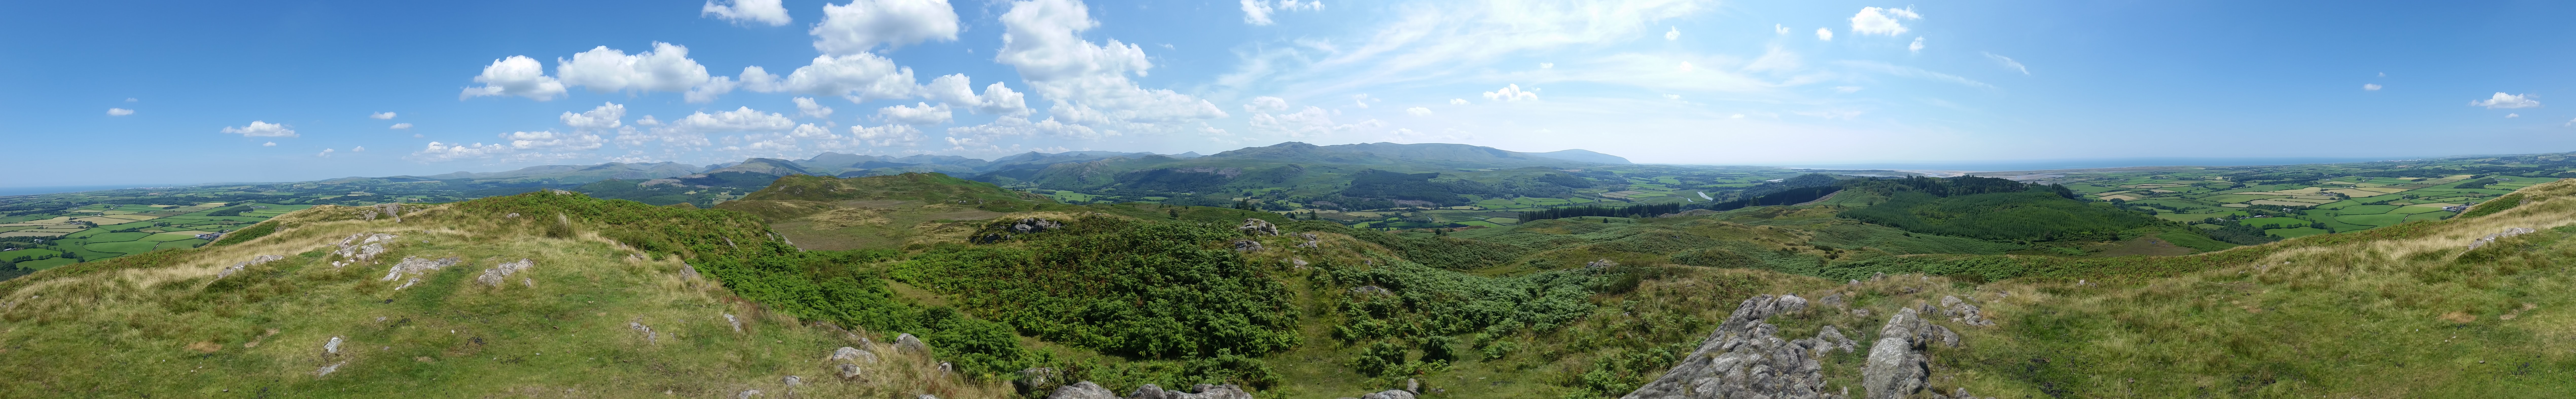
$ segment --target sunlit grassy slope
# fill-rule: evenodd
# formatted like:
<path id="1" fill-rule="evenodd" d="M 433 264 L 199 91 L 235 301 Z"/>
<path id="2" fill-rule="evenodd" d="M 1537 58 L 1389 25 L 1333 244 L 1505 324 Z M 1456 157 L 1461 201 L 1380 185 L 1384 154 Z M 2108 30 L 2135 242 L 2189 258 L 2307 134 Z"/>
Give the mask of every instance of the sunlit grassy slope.
<path id="1" fill-rule="evenodd" d="M 966 383 L 888 345 L 888 337 L 800 323 L 793 317 L 771 313 L 692 273 L 674 252 L 649 253 L 600 236 L 596 225 L 550 214 L 510 217 L 449 204 L 410 211 L 399 224 L 390 217 L 361 218 L 368 208 L 323 207 L 283 216 L 273 234 L 229 245 L 161 252 L 52 270 L 0 284 L 0 380 L 0 397 L 560 397 L 732 397 L 746 390 L 832 397 L 887 397 L 926 393 L 949 397 L 998 396 L 994 383 Z M 362 263 L 334 266 L 342 239 L 361 233 L 393 235 L 384 252 Z M 862 378 L 842 380 L 826 357 L 844 345 L 873 350 L 885 362 L 863 364 Z M 410 258 L 458 258 L 457 265 L 385 280 L 390 267 Z M 489 285 L 477 280 L 498 265 L 525 259 L 534 265 Z M 261 255 L 284 256 L 219 278 L 223 269 Z M 336 337 L 343 341 L 333 354 L 324 347 Z M 799 376 L 799 386 L 787 386 L 787 376 Z"/>

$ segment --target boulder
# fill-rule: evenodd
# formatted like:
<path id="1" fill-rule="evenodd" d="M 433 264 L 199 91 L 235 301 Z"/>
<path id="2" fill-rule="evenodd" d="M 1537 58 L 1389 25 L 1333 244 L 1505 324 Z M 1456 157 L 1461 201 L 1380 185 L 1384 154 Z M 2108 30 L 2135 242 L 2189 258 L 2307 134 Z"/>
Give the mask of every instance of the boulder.
<path id="1" fill-rule="evenodd" d="M 1758 295 L 1746 300 L 1705 339 L 1694 352 L 1682 359 L 1663 375 L 1623 397 L 1627 399 L 1779 398 L 1840 399 L 1840 395 L 1824 392 L 1825 382 L 1821 365 L 1812 352 L 1826 344 L 1823 337 L 1793 341 L 1777 338 L 1778 327 L 1765 321 L 1770 317 L 1803 309 L 1807 301 L 1793 296 Z M 1375 395 L 1404 391 L 1386 391 Z"/>
<path id="2" fill-rule="evenodd" d="M 1920 335 L 1932 332 L 1933 326 L 1923 321 L 1914 308 L 1901 308 L 1882 328 L 1879 339 L 1868 356 L 1863 371 L 1863 387 L 1867 399 L 1904 398 L 1924 389 L 1928 383 L 1929 368 L 1927 359 L 1920 349 L 1927 342 Z"/>
<path id="3" fill-rule="evenodd" d="M 1312 233 L 1299 233 L 1294 236 L 1307 240 L 1303 243 L 1298 244 L 1295 246 L 1302 248 L 1319 248 L 1320 240 L 1319 236 Z"/>
<path id="4" fill-rule="evenodd" d="M 839 377 L 845 379 L 855 379 L 863 375 L 863 369 L 858 365 L 850 363 L 841 363 L 834 368 Z"/>
<path id="5" fill-rule="evenodd" d="M 1263 245 L 1258 241 L 1247 239 L 1233 241 L 1232 245 L 1234 249 L 1241 252 L 1256 252 L 1264 250 Z"/>
<path id="6" fill-rule="evenodd" d="M 1090 381 L 1083 381 L 1073 384 L 1061 386 L 1047 396 L 1046 399 L 1121 399 L 1113 392 Z"/>
<path id="7" fill-rule="evenodd" d="M 1243 224 L 1236 229 L 1250 235 L 1263 236 L 1261 235 L 1275 236 L 1280 234 L 1276 226 L 1268 221 L 1256 218 L 1247 218 Z"/>
<path id="8" fill-rule="evenodd" d="M 728 313 L 723 315 L 724 318 L 735 332 L 742 332 L 742 322 L 734 315 Z M 872 354 L 870 360 L 873 361 L 873 357 Z"/>
<path id="9" fill-rule="evenodd" d="M 791 387 L 802 385 L 802 380 L 799 376 L 790 375 L 783 377 L 782 382 L 785 385 Z"/>
<path id="10" fill-rule="evenodd" d="M 1034 392 L 1056 382 L 1056 371 L 1051 368 L 1039 367 L 1021 370 L 1018 377 L 1012 381 L 1014 388 L 1022 393 Z"/>
<path id="11" fill-rule="evenodd" d="M 477 277 L 477 281 L 488 286 L 498 286 L 505 282 L 507 277 L 518 272 L 526 270 L 533 266 L 533 260 L 523 258 L 515 262 L 507 262 L 501 263 L 492 268 L 487 269 Z"/>
<path id="12" fill-rule="evenodd" d="M 1388 390 L 1361 395 L 1358 399 L 1415 399 L 1416 395 L 1414 393 L 1402 390 Z"/>
<path id="13" fill-rule="evenodd" d="M 899 334 L 894 345 L 898 352 L 906 352 L 926 357 L 931 356 L 931 349 L 922 341 L 917 337 L 909 333 Z"/>
<path id="14" fill-rule="evenodd" d="M 1585 268 L 1591 268 L 1595 269 L 1619 266 L 1616 262 L 1606 259 L 1600 259 L 1585 264 Z"/>
<path id="15" fill-rule="evenodd" d="M 1973 326 L 1990 326 L 1994 323 L 1983 316 L 1980 308 L 1954 296 L 1945 296 L 1942 300 L 1942 312 L 1944 316 L 1949 316 L 1951 321 Z"/>
<path id="16" fill-rule="evenodd" d="M 879 362 L 879 357 L 872 352 L 866 350 L 849 347 L 842 347 L 835 350 L 833 354 L 826 360 L 859 362 L 873 364 Z"/>
<path id="17" fill-rule="evenodd" d="M 1127 399 L 1253 399 L 1252 395 L 1233 384 L 1218 385 L 1206 384 L 1199 384 L 1193 387 L 1194 393 L 1187 393 L 1176 391 L 1164 390 L 1154 384 L 1145 384 L 1129 395 Z"/>
<path id="18" fill-rule="evenodd" d="M 1061 223 L 1045 219 L 1035 218 L 1024 218 L 1015 222 L 1009 229 L 1014 232 L 1023 234 L 1041 232 L 1049 230 L 1058 229 L 1064 227 Z"/>

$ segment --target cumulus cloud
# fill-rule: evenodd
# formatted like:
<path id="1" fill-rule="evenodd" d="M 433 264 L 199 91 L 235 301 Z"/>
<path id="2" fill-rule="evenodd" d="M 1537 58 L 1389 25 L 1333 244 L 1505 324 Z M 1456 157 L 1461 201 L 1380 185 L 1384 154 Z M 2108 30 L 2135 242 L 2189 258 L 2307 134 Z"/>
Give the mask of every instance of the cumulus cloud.
<path id="1" fill-rule="evenodd" d="M 1089 42 L 1077 35 L 1100 24 L 1088 16 L 1087 6 L 1075 0 L 1031 0 L 1015 2 L 1001 18 L 1005 29 L 1004 44 L 995 61 L 1013 66 L 1034 92 L 1054 103 L 1049 112 L 1069 123 L 1115 129 L 1161 131 L 1178 130 L 1186 122 L 1228 116 L 1211 102 L 1169 90 L 1143 89 L 1129 79 L 1128 73 L 1143 77 L 1152 66 L 1140 47 L 1111 39 L 1104 45 Z"/>
<path id="2" fill-rule="evenodd" d="M 317 157 L 327 157 L 336 151 L 335 149 L 328 148 L 316 154 Z"/>
<path id="3" fill-rule="evenodd" d="M 944 104 L 936 106 L 918 102 L 916 106 L 895 105 L 881 108 L 878 113 L 880 117 L 891 123 L 907 125 L 935 125 L 949 122 L 953 115 L 949 108 Z"/>
<path id="4" fill-rule="evenodd" d="M 2366 84 L 2362 86 L 2362 90 L 2369 91 L 2375 91 L 2379 90 L 2383 88 L 2383 86 L 2376 84 Z"/>
<path id="5" fill-rule="evenodd" d="M 742 131 L 780 131 L 789 129 L 795 125 L 792 120 L 778 113 L 764 113 L 745 107 L 740 107 L 736 110 L 719 112 L 712 114 L 700 112 L 669 122 L 669 128 L 680 132 L 695 133 Z"/>
<path id="6" fill-rule="evenodd" d="M 1784 25 L 1780 24 L 1775 24 L 1775 29 L 1774 27 L 1775 34 L 1781 35 L 1785 35 L 1790 32 L 1790 28 L 1788 28 Z"/>
<path id="7" fill-rule="evenodd" d="M 890 59 L 871 53 L 861 53 L 843 56 L 823 55 L 812 60 L 810 65 L 798 68 L 782 79 L 756 67 L 747 68 L 743 74 L 742 85 L 749 90 L 761 92 L 787 92 L 823 96 L 845 96 L 852 102 L 911 97 L 920 89 L 910 68 L 897 66 Z"/>
<path id="8" fill-rule="evenodd" d="M 2517 118 L 2521 116 L 2517 113 L 2510 113 L 2504 117 L 2508 118 Z"/>
<path id="9" fill-rule="evenodd" d="M 1678 31 L 1677 27 L 1673 27 L 1663 35 L 1668 41 L 1677 40 L 1681 33 Z"/>
<path id="10" fill-rule="evenodd" d="M 716 1 L 711 0 L 702 5 L 702 16 L 710 15 L 739 24 L 746 25 L 756 23 L 771 26 L 784 26 L 792 21 L 780 0 L 732 0 L 729 5 L 720 4 Z"/>
<path id="11" fill-rule="evenodd" d="M 111 108 L 105 112 L 110 116 L 124 116 L 133 114 L 136 112 L 130 109 L 116 108 Z"/>
<path id="12" fill-rule="evenodd" d="M 249 125 L 241 127 L 224 127 L 220 132 L 231 134 L 240 134 L 246 137 L 299 137 L 298 133 L 285 125 L 269 123 L 262 121 L 253 121 Z"/>
<path id="13" fill-rule="evenodd" d="M 2022 74 L 2028 75 L 2030 73 L 2024 65 L 2011 58 L 1995 54 L 1990 53 L 1983 53 L 1986 57 L 2009 69 L 2014 70 Z"/>
<path id="14" fill-rule="evenodd" d="M 397 123 L 390 126 L 389 125 L 389 129 L 398 130 L 405 130 L 409 129 L 413 127 L 413 123 Z"/>
<path id="15" fill-rule="evenodd" d="M 577 130 L 596 130 L 613 129 L 622 126 L 622 119 L 626 112 L 623 105 L 611 103 L 603 103 L 603 105 L 578 114 L 568 111 L 561 114 L 559 118 L 562 123 Z"/>
<path id="16" fill-rule="evenodd" d="M 684 46 L 654 41 L 653 50 L 632 55 L 604 46 L 573 55 L 569 60 L 558 58 L 557 78 L 567 86 L 582 86 L 599 93 L 632 91 L 637 92 L 663 91 L 668 92 L 687 92 L 686 101 L 702 103 L 712 101 L 715 97 L 731 90 L 735 84 L 728 80 L 712 77 L 704 66 L 687 57 L 689 50 Z"/>
<path id="17" fill-rule="evenodd" d="M 867 52 L 878 46 L 897 47 L 933 39 L 951 41 L 956 39 L 959 28 L 959 18 L 947 0 L 854 0 L 844 5 L 826 4 L 823 9 L 825 18 L 808 32 L 815 37 L 813 47 L 828 55 L 851 55 Z"/>
<path id="18" fill-rule="evenodd" d="M 1819 40 L 1828 41 L 1832 40 L 1835 34 L 1828 28 L 1819 28 L 1815 33 Z"/>
<path id="19" fill-rule="evenodd" d="M 553 77 L 545 76 L 541 62 L 525 56 L 512 56 L 508 58 L 497 60 L 486 68 L 472 80 L 486 85 L 482 87 L 465 88 L 460 95 L 460 99 L 482 96 L 499 96 L 506 95 L 527 97 L 539 101 L 548 101 L 567 92 L 565 85 Z"/>
<path id="20" fill-rule="evenodd" d="M 848 129 L 853 137 L 869 146 L 880 147 L 913 147 L 924 137 L 921 131 L 911 125 L 891 124 L 872 127 L 853 126 Z"/>
<path id="21" fill-rule="evenodd" d="M 1453 105 L 1465 105 L 1470 103 L 1466 100 L 1456 98 L 1454 98 L 1448 102 Z"/>
<path id="22" fill-rule="evenodd" d="M 828 118 L 834 111 L 833 109 L 820 104 L 811 98 L 805 97 L 796 97 L 791 99 L 802 115 L 815 118 Z"/>
<path id="23" fill-rule="evenodd" d="M 1023 117 L 1002 117 L 981 125 L 947 128 L 950 144 L 961 149 L 972 147 L 991 147 L 994 140 L 1009 137 L 1026 137 L 1033 136 L 1078 139 L 1096 139 L 1104 136 L 1101 132 L 1086 126 L 1063 123 L 1051 117 L 1040 121 L 1032 122 Z"/>
<path id="24" fill-rule="evenodd" d="M 2508 94 L 2501 92 L 2496 92 L 2490 99 L 2471 101 L 2469 106 L 2480 106 L 2492 109 L 2509 109 L 2539 107 L 2541 103 L 2531 98 L 2537 96 Z"/>
<path id="25" fill-rule="evenodd" d="M 1922 18 L 1910 8 L 1898 9 L 1871 7 L 1864 7 L 1850 19 L 1851 23 L 1851 31 L 1856 34 L 1865 35 L 1876 34 L 1892 36 L 1898 35 L 1908 31 L 1906 27 L 1902 26 L 1899 20 L 1912 20 Z"/>
<path id="26" fill-rule="evenodd" d="M 602 148 L 604 140 L 599 135 L 584 133 L 559 133 L 550 131 L 525 132 L 524 131 L 499 134 L 512 150 L 580 151 Z"/>
<path id="27" fill-rule="evenodd" d="M 377 113 L 373 113 L 369 115 L 370 118 L 382 120 L 387 120 L 395 118 L 397 114 L 393 112 L 379 112 Z"/>
<path id="28" fill-rule="evenodd" d="M 262 144 L 263 147 L 273 147 L 277 145 L 276 143 L 272 141 L 273 142 L 267 142 Z"/>
<path id="29" fill-rule="evenodd" d="M 1517 84 L 1511 84 L 1506 87 L 1496 91 L 1482 93 L 1482 95 L 1490 100 L 1507 101 L 1537 100 L 1537 94 L 1533 92 L 1525 91 L 1518 87 Z M 1683 69 L 1687 71 L 1687 65 Z"/>
<path id="30" fill-rule="evenodd" d="M 361 146 L 357 146 L 352 148 L 351 152 L 363 152 L 365 151 L 365 147 Z"/>
<path id="31" fill-rule="evenodd" d="M 1275 112 L 1287 110 L 1289 106 L 1284 99 L 1278 97 L 1268 96 L 1260 96 L 1254 98 L 1252 101 L 1242 106 L 1247 112 Z"/>
<path id="32" fill-rule="evenodd" d="M 1908 45 L 1909 52 L 1918 53 L 1924 48 L 1924 38 L 1919 36 Z"/>
<path id="33" fill-rule="evenodd" d="M 968 109 L 973 112 L 1014 116 L 1026 116 L 1034 111 L 1026 105 L 1025 94 L 1011 90 L 1001 82 L 995 82 L 985 87 L 983 93 L 979 95 L 972 90 L 971 79 L 963 74 L 950 74 L 933 79 L 931 83 L 922 88 L 924 96 L 950 106 Z"/>
<path id="34" fill-rule="evenodd" d="M 1323 4 L 1318 0 L 1301 1 L 1295 0 L 1240 0 L 1241 9 L 1245 12 L 1244 22 L 1253 25 L 1270 25 L 1274 23 L 1272 17 L 1276 12 L 1304 10 L 1322 10 Z"/>
<path id="35" fill-rule="evenodd" d="M 1430 109 L 1423 107 L 1412 107 L 1405 110 L 1407 113 L 1416 116 L 1427 116 L 1433 113 Z"/>
<path id="36" fill-rule="evenodd" d="M 1540 69 L 1552 69 L 1555 63 L 1544 62 L 1539 64 Z"/>
<path id="37" fill-rule="evenodd" d="M 508 145 L 475 143 L 469 145 L 461 143 L 454 145 L 434 141 L 427 144 L 424 149 L 413 153 L 405 158 L 422 162 L 442 162 L 466 159 L 473 159 L 490 158 L 496 155 L 509 153 L 513 150 Z"/>
<path id="38" fill-rule="evenodd" d="M 1357 94 L 1352 97 L 1357 107 L 1365 109 L 1370 107 L 1369 102 L 1378 100 L 1372 98 L 1366 94 Z"/>

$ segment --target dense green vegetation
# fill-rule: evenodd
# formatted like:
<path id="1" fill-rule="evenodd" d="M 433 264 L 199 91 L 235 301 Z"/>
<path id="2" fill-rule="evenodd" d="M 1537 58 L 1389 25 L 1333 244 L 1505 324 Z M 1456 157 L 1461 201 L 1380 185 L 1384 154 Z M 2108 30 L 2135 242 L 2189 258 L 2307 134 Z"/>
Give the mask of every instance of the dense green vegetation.
<path id="1" fill-rule="evenodd" d="M 2152 224 L 2155 220 L 2144 215 L 2067 199 L 2053 193 L 2037 191 L 1990 193 L 1943 197 L 1928 193 L 1907 191 L 1895 193 L 1887 202 L 1844 212 L 1842 216 L 1873 223 L 1898 227 L 1911 231 L 2001 241 L 2110 241 L 2120 231 Z"/>
<path id="2" fill-rule="evenodd" d="M 894 278 L 953 298 L 965 309 L 1019 328 L 1020 332 L 1046 340 L 1122 356 L 1164 359 L 1216 356 L 1221 353 L 1258 356 L 1297 346 L 1288 291 L 1261 268 L 1216 243 L 1242 234 L 1223 228 L 1141 221 L 1110 217 L 1088 217 L 1066 222 L 1062 230 L 1020 236 L 1021 245 L 983 245 L 929 251 L 893 267 Z"/>

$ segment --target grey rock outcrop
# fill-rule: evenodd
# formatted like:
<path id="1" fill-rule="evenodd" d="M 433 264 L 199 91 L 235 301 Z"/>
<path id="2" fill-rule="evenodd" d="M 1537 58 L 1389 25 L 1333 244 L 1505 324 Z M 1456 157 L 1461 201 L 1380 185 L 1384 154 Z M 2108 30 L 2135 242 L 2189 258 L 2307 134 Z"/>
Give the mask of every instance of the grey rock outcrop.
<path id="1" fill-rule="evenodd" d="M 217 276 L 218 280 L 239 272 L 249 267 L 286 258 L 280 255 L 258 255 L 250 260 L 236 263 L 236 264 L 221 270 Z"/>
<path id="2" fill-rule="evenodd" d="M 1199 384 L 1192 388 L 1195 393 L 1166 390 L 1151 384 L 1146 384 L 1123 398 L 1128 399 L 1253 399 L 1252 395 L 1235 385 L 1230 384 L 1222 385 Z M 1061 386 L 1045 397 L 1048 399 L 1123 399 L 1111 391 L 1090 381 L 1083 381 L 1077 383 Z"/>
<path id="3" fill-rule="evenodd" d="M 1616 262 L 1606 259 L 1600 259 L 1585 264 L 1585 268 L 1592 268 L 1596 269 L 1601 268 L 1605 268 L 1619 266 Z"/>
<path id="4" fill-rule="evenodd" d="M 1990 326 L 1995 323 L 1986 319 L 1980 308 L 1954 296 L 1945 296 L 1942 300 L 1942 314 L 1949 317 L 1951 321 L 1973 326 Z"/>
<path id="5" fill-rule="evenodd" d="M 872 352 L 866 350 L 849 347 L 840 347 L 826 360 L 839 361 L 844 361 L 873 364 L 879 362 L 879 357 Z"/>
<path id="6" fill-rule="evenodd" d="M 1056 382 L 1056 372 L 1054 368 L 1039 367 L 1021 370 L 1018 377 L 1012 381 L 1014 388 L 1021 392 L 1031 392 Z"/>
<path id="7" fill-rule="evenodd" d="M 1415 399 L 1416 395 L 1412 392 L 1401 390 L 1388 390 L 1366 394 L 1356 399 Z"/>
<path id="8" fill-rule="evenodd" d="M 1830 330 L 1831 336 L 1821 333 L 1815 338 L 1792 341 L 1777 337 L 1778 327 L 1766 322 L 1769 317 L 1803 310 L 1807 301 L 1792 295 L 1758 295 L 1744 301 L 1697 349 L 1662 376 L 1627 395 L 1622 399 L 1784 398 L 1842 399 L 1840 395 L 1824 392 L 1825 384 L 1821 364 L 1814 356 L 1818 350 L 1832 350 L 1840 333 Z"/>
<path id="9" fill-rule="evenodd" d="M 1263 245 L 1258 241 L 1247 239 L 1242 240 L 1237 240 L 1232 243 L 1233 248 L 1238 251 L 1245 252 L 1256 252 L 1264 250 Z"/>
<path id="10" fill-rule="evenodd" d="M 1063 227 L 1061 223 L 1045 219 L 1035 218 L 1026 218 L 1016 221 L 1010 229 L 1017 233 L 1034 233 L 1048 230 L 1059 229 Z"/>
<path id="11" fill-rule="evenodd" d="M 1252 235 L 1262 235 L 1275 236 L 1280 234 L 1276 226 L 1268 221 L 1256 218 L 1247 218 L 1243 224 L 1236 229 Z"/>
<path id="12" fill-rule="evenodd" d="M 493 268 L 487 269 L 476 278 L 479 283 L 489 286 L 498 286 L 504 283 L 510 275 L 529 269 L 534 265 L 532 260 L 524 258 L 518 261 L 500 263 Z"/>
<path id="13" fill-rule="evenodd" d="M 1307 240 L 1304 242 L 1296 245 L 1297 247 L 1304 248 L 1319 248 L 1320 244 L 1320 237 L 1312 233 L 1299 233 L 1294 236 Z"/>
<path id="14" fill-rule="evenodd" d="M 1959 345 L 1959 336 L 1948 328 L 1925 321 L 1915 308 L 1901 308 L 1881 329 L 1880 336 L 1868 356 L 1863 371 L 1863 387 L 1867 398 L 1873 399 L 1905 397 L 1925 389 L 1928 385 L 1929 363 L 1923 351 L 1933 344 L 1955 347 Z"/>
<path id="15" fill-rule="evenodd" d="M 931 349 L 922 341 L 917 337 L 909 333 L 905 333 L 898 336 L 894 345 L 899 352 L 907 352 L 926 357 L 932 354 Z"/>

